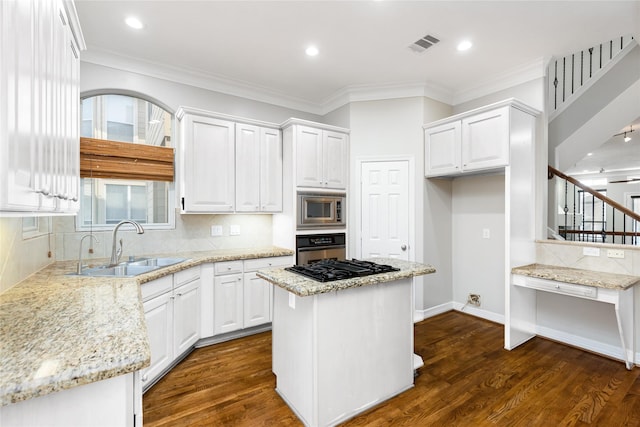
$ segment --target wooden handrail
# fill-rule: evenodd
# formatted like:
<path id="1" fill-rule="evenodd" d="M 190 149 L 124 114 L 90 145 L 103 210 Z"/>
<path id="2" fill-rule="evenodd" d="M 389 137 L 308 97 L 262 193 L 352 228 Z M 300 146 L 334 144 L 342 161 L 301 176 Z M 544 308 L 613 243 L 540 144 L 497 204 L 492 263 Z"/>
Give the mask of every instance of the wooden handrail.
<path id="1" fill-rule="evenodd" d="M 568 176 L 556 169 L 551 166 L 548 166 L 549 178 L 550 180 L 554 175 L 571 183 L 577 187 L 585 191 L 604 202 L 606 204 L 611 206 L 615 209 L 621 212 L 631 218 L 637 221 L 640 221 L 640 215 L 634 212 L 617 202 L 603 195 L 589 187 L 581 183 L 572 177 Z"/>

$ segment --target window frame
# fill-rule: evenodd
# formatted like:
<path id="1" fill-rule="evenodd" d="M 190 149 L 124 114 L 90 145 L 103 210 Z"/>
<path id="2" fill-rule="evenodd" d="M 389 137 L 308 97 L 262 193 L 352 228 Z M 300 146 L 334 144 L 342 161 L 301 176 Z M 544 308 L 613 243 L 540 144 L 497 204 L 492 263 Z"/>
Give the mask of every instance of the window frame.
<path id="1" fill-rule="evenodd" d="M 161 108 L 170 114 L 171 126 L 171 137 L 172 145 L 177 156 L 176 138 L 175 137 L 177 133 L 176 124 L 175 112 L 159 101 L 143 94 L 129 91 L 119 91 L 110 90 L 106 91 L 91 91 L 81 94 L 81 100 L 94 97 L 101 96 L 115 95 L 132 97 L 152 103 Z M 176 179 L 168 184 L 167 199 L 168 206 L 167 211 L 167 223 L 142 224 L 145 230 L 174 230 L 176 227 L 176 210 L 178 203 L 176 196 Z M 80 210 L 74 219 L 75 231 L 81 232 L 96 231 L 110 231 L 114 229 L 115 224 L 83 224 L 82 217 L 84 211 L 82 209 L 82 202 L 80 202 Z M 106 114 L 99 103 L 93 102 L 92 123 L 96 123 L 96 119 L 101 123 L 106 123 Z M 93 178 L 101 180 L 103 185 L 112 181 L 114 182 L 119 181 L 122 183 L 132 180 L 113 180 L 109 178 Z M 134 141 L 129 143 L 134 144 L 138 141 L 137 124 L 134 119 Z M 106 135 L 106 127 L 103 131 L 94 137 L 98 138 Z M 134 118 L 138 107 L 138 103 L 134 101 Z M 82 177 L 80 185 L 82 189 L 81 193 L 83 194 L 84 179 Z M 143 183 L 150 182 L 147 180 L 139 180 L 138 182 Z M 144 115 L 149 116 L 146 110 Z"/>

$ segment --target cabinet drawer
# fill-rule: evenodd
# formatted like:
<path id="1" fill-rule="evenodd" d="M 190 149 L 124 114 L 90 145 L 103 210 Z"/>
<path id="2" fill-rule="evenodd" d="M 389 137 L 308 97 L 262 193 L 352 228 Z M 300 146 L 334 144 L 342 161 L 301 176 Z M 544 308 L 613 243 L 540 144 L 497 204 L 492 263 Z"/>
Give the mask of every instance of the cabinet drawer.
<path id="1" fill-rule="evenodd" d="M 274 257 L 264 258 L 245 260 L 244 263 L 245 272 L 255 271 L 266 268 L 275 267 L 279 267 L 288 266 L 292 265 L 293 259 L 291 256 L 283 256 L 279 257 Z"/>
<path id="2" fill-rule="evenodd" d="M 591 286 L 567 283 L 518 275 L 512 275 L 512 283 L 515 285 L 555 293 L 588 298 L 597 298 L 598 288 Z"/>
<path id="3" fill-rule="evenodd" d="M 221 262 L 215 263 L 215 274 L 220 275 L 236 273 L 241 273 L 243 270 L 243 261 L 229 261 L 227 262 Z"/>
<path id="4" fill-rule="evenodd" d="M 167 292 L 171 291 L 173 283 L 173 275 L 170 274 L 161 278 L 145 283 L 141 285 L 141 292 L 143 300 L 144 301 Z"/>
<path id="5" fill-rule="evenodd" d="M 191 268 L 174 273 L 174 283 L 176 287 L 191 281 L 200 277 L 200 266 L 196 266 Z"/>

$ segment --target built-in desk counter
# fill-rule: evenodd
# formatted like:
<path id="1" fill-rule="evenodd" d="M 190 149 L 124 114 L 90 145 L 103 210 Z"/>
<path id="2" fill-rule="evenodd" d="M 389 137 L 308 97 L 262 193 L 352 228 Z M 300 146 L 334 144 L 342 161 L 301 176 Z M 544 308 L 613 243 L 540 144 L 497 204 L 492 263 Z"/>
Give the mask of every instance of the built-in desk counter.
<path id="1" fill-rule="evenodd" d="M 621 357 L 625 362 L 627 369 L 633 368 L 634 336 L 633 305 L 634 301 L 633 286 L 640 282 L 640 277 L 627 275 L 539 264 L 525 265 L 511 269 L 511 285 L 508 293 L 509 303 L 506 311 L 505 334 L 505 347 L 511 350 L 536 335 L 536 300 L 535 291 L 542 291 L 582 298 L 612 304 L 614 308 L 622 349 Z"/>

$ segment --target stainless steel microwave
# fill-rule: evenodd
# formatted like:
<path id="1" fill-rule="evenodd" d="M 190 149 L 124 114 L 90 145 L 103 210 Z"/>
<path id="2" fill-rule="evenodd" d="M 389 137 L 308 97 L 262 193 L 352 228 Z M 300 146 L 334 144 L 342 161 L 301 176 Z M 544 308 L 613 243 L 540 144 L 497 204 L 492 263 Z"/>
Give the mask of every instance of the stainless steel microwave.
<path id="1" fill-rule="evenodd" d="M 316 228 L 342 228 L 346 226 L 346 214 L 345 210 L 346 204 L 346 199 L 345 194 L 321 193 L 298 193 L 297 213 L 297 228 L 301 229 Z"/>

